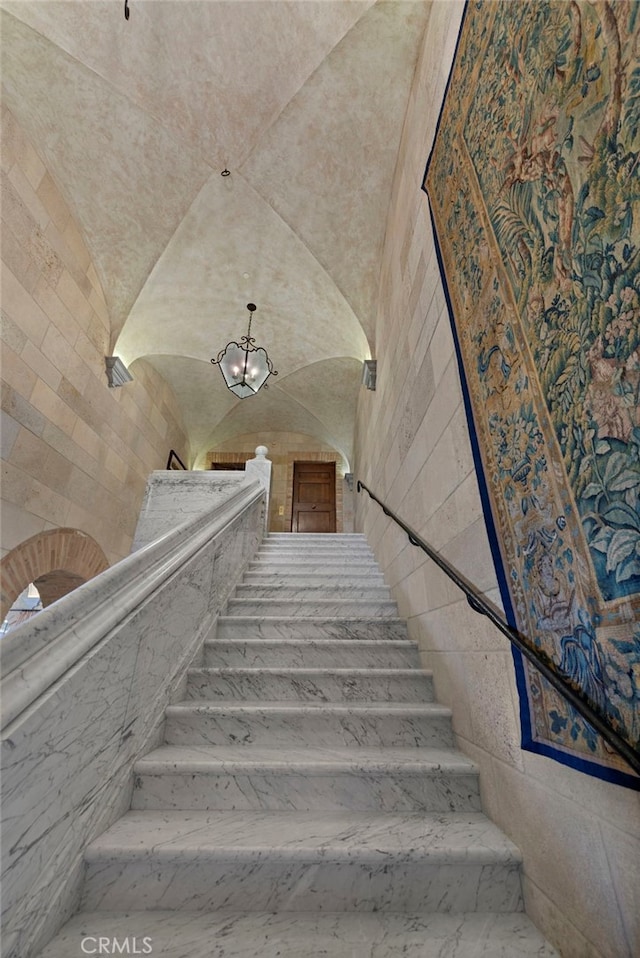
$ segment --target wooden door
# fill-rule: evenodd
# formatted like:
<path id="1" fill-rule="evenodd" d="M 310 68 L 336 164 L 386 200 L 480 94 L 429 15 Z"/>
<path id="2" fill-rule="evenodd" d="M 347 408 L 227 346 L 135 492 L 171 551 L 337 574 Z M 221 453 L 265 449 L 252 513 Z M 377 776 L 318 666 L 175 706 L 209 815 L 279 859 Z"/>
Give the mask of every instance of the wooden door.
<path id="1" fill-rule="evenodd" d="M 336 531 L 335 468 L 335 462 L 294 462 L 292 523 L 291 531 L 305 533 L 331 533 Z"/>

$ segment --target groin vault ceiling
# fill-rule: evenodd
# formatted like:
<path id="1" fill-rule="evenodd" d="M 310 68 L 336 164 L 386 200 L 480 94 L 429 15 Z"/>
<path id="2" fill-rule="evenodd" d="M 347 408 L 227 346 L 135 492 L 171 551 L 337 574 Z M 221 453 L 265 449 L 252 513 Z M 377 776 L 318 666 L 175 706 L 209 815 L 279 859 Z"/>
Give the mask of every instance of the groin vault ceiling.
<path id="1" fill-rule="evenodd" d="M 135 370 L 135 360 L 146 359 L 167 379 L 178 399 L 189 437 L 193 464 L 202 464 L 204 453 L 221 441 L 261 429 L 303 432 L 338 449 L 349 461 L 362 360 L 372 355 L 379 272 L 388 206 L 408 96 L 429 8 L 428 2 L 353 0 L 129 0 L 130 16 L 126 21 L 121 0 L 0 0 L 3 96 L 50 171 L 81 229 L 103 287 L 111 319 L 113 351 Z M 279 375 L 254 398 L 235 399 L 210 361 L 227 342 L 245 334 L 250 300 L 257 304 L 252 334 L 267 349 Z"/>

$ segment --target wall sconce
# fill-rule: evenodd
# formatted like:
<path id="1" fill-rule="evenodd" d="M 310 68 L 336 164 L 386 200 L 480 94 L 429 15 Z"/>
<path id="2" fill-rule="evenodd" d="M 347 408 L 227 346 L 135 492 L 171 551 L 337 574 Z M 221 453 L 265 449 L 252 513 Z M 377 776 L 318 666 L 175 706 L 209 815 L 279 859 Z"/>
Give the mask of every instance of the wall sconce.
<path id="1" fill-rule="evenodd" d="M 376 387 L 377 369 L 377 361 L 372 359 L 363 361 L 362 384 L 366 386 L 367 389 L 375 391 Z"/>
<path id="2" fill-rule="evenodd" d="M 350 491 L 353 491 L 354 482 L 354 478 L 353 473 L 345 473 L 344 478 Z"/>
<path id="3" fill-rule="evenodd" d="M 119 357 L 113 356 L 105 357 L 106 373 L 109 387 L 119 387 L 133 380 L 133 376 L 129 372 L 127 368 Z"/>

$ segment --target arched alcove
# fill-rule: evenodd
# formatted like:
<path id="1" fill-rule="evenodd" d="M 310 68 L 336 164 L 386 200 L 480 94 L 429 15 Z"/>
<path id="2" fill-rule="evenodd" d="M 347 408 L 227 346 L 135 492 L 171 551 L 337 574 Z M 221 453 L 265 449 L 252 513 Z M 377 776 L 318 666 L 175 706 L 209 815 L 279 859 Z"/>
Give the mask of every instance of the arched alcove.
<path id="1" fill-rule="evenodd" d="M 14 601 L 30 583 L 34 583 L 40 593 L 45 607 L 108 567 L 109 563 L 102 549 L 93 538 L 77 529 L 61 528 L 37 534 L 21 543 L 0 560 L 0 574 L 1 592 L 0 615 L 4 618 Z"/>
<path id="2" fill-rule="evenodd" d="M 45 608 L 83 583 L 86 579 L 79 575 L 60 569 L 59 568 L 40 576 L 34 582 L 42 600 L 43 608 Z"/>

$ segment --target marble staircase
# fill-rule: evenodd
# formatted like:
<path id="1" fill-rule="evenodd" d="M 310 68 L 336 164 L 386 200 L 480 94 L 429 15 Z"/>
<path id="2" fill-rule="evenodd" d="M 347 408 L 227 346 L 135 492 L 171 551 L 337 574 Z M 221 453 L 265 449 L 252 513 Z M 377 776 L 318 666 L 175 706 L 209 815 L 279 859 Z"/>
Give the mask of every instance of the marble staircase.
<path id="1" fill-rule="evenodd" d="M 87 848 L 82 910 L 42 952 L 42 958 L 75 958 L 85 937 L 151 942 L 151 955 L 175 958 L 276 958 L 389 958 L 396 955 L 426 958 L 550 958 L 555 954 L 523 913 L 519 852 L 481 812 L 476 766 L 454 747 L 450 710 L 435 703 L 431 674 L 421 669 L 417 652 L 362 535 L 268 535 L 217 626 L 216 637 L 205 644 L 200 665 L 189 670 L 184 699 L 166 709 L 164 743 L 137 762 L 131 810 Z"/>

